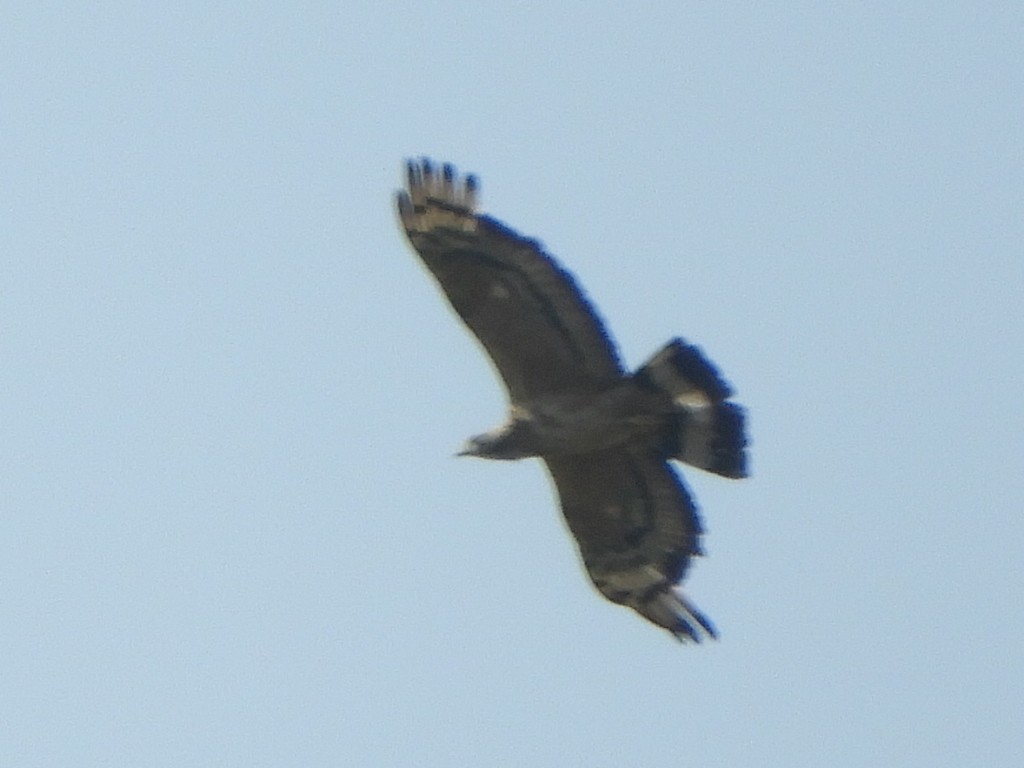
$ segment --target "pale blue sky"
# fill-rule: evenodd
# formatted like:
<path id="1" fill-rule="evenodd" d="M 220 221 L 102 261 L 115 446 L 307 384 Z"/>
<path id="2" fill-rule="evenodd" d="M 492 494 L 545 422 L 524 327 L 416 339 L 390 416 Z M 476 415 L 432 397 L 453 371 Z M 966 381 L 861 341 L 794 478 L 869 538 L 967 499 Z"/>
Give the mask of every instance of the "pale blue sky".
<path id="1" fill-rule="evenodd" d="M 0 766 L 788 766 L 1019 766 L 1024 749 L 1024 517 L 1024 8 L 1018 3 L 338 3 L 5 3 L 0 14 Z M 391 206 L 404 158 L 425 153 L 481 175 L 483 208 L 544 244 L 579 276 L 633 365 L 676 334 L 703 345 L 750 408 L 754 478 L 738 483 L 686 472 L 706 518 L 708 558 L 696 563 L 686 591 L 720 626 L 721 642 L 690 648 L 599 597 L 584 578 L 541 466 L 452 459 L 464 438 L 501 421 L 504 395 L 485 360 L 402 239 Z"/>

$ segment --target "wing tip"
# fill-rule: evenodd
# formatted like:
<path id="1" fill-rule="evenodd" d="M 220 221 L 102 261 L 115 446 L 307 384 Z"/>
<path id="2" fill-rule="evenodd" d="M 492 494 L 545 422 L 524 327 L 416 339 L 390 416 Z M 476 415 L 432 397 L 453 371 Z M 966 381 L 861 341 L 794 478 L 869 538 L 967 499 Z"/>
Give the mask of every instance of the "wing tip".
<path id="1" fill-rule="evenodd" d="M 399 214 L 404 227 L 411 232 L 421 232 L 439 228 L 446 228 L 466 232 L 476 231 L 477 223 L 477 207 L 479 191 L 479 181 L 474 174 L 459 175 L 455 165 L 445 162 L 438 168 L 429 158 L 423 157 L 417 160 L 406 160 L 405 171 L 407 188 L 398 194 L 397 201 Z"/>
<path id="2" fill-rule="evenodd" d="M 415 223 L 415 208 L 409 193 L 404 190 L 400 190 L 395 195 L 396 205 L 399 217 L 404 228 L 408 230 L 413 228 Z"/>
<path id="3" fill-rule="evenodd" d="M 595 585 L 609 600 L 631 608 L 649 622 L 666 630 L 679 641 L 700 644 L 706 639 L 718 640 L 719 632 L 710 619 L 683 595 L 679 588 L 667 582 L 653 585 L 646 589 L 633 588 L 620 591 L 612 590 L 606 582 L 595 580 Z"/>
<path id="4" fill-rule="evenodd" d="M 711 621 L 677 589 L 669 588 L 655 594 L 637 609 L 644 617 L 667 630 L 680 642 L 702 643 L 704 639 L 718 640 L 719 635 L 717 629 Z"/>

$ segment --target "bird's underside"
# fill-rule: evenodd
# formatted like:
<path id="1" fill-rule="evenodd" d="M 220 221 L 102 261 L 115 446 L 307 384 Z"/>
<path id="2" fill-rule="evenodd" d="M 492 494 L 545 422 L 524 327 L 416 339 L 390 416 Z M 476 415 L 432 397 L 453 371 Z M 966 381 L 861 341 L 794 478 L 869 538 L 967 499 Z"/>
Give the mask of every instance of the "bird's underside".
<path id="1" fill-rule="evenodd" d="M 535 241 L 524 238 L 495 220 L 475 212 L 477 185 L 473 176 L 459 178 L 450 164 L 437 171 L 428 161 L 409 164 L 408 189 L 398 195 L 398 213 L 409 240 L 457 312 L 487 352 L 508 391 L 511 417 L 504 427 L 471 439 L 461 454 L 496 459 L 543 458 L 557 490 L 564 516 L 592 582 L 607 599 L 630 607 L 683 641 L 717 635 L 712 625 L 677 589 L 692 557 L 700 555 L 701 523 L 692 499 L 668 460 L 674 459 L 726 477 L 746 476 L 744 411 L 730 400 L 732 391 L 700 349 L 675 338 L 634 373 L 625 372 L 603 324 L 577 284 Z"/>

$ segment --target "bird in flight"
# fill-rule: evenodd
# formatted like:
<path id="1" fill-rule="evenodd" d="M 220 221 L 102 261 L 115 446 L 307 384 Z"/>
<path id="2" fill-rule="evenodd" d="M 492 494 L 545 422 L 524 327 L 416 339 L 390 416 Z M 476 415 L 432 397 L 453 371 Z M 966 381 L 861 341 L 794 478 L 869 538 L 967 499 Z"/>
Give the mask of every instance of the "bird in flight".
<path id="1" fill-rule="evenodd" d="M 670 463 L 672 459 L 731 479 L 747 476 L 744 409 L 731 400 L 732 390 L 700 348 L 676 337 L 633 373 L 624 369 L 609 333 L 575 280 L 534 240 L 477 211 L 478 182 L 473 175 L 459 176 L 450 163 L 438 168 L 426 159 L 407 163 L 407 188 L 397 193 L 398 217 L 411 245 L 437 281 L 451 305 L 488 354 L 507 390 L 510 416 L 503 426 L 470 439 L 459 455 L 508 460 L 536 457 L 544 461 L 559 497 L 561 509 L 591 581 L 609 601 L 627 606 L 684 642 L 718 636 L 713 624 L 678 589 L 693 557 L 701 555 L 702 526 L 695 503 Z"/>

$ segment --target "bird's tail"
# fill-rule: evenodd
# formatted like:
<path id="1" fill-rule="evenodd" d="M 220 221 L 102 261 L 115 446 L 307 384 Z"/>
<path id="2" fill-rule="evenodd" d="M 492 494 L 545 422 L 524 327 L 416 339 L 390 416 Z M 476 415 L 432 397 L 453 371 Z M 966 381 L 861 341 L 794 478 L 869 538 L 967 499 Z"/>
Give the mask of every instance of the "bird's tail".
<path id="1" fill-rule="evenodd" d="M 747 465 L 744 409 L 737 404 L 727 401 L 733 391 L 699 348 L 675 338 L 658 352 L 634 374 L 634 379 L 643 386 L 661 391 L 671 397 L 675 405 L 674 420 L 668 436 L 668 455 L 691 465 L 729 478 L 739 478 L 747 476 Z"/>

